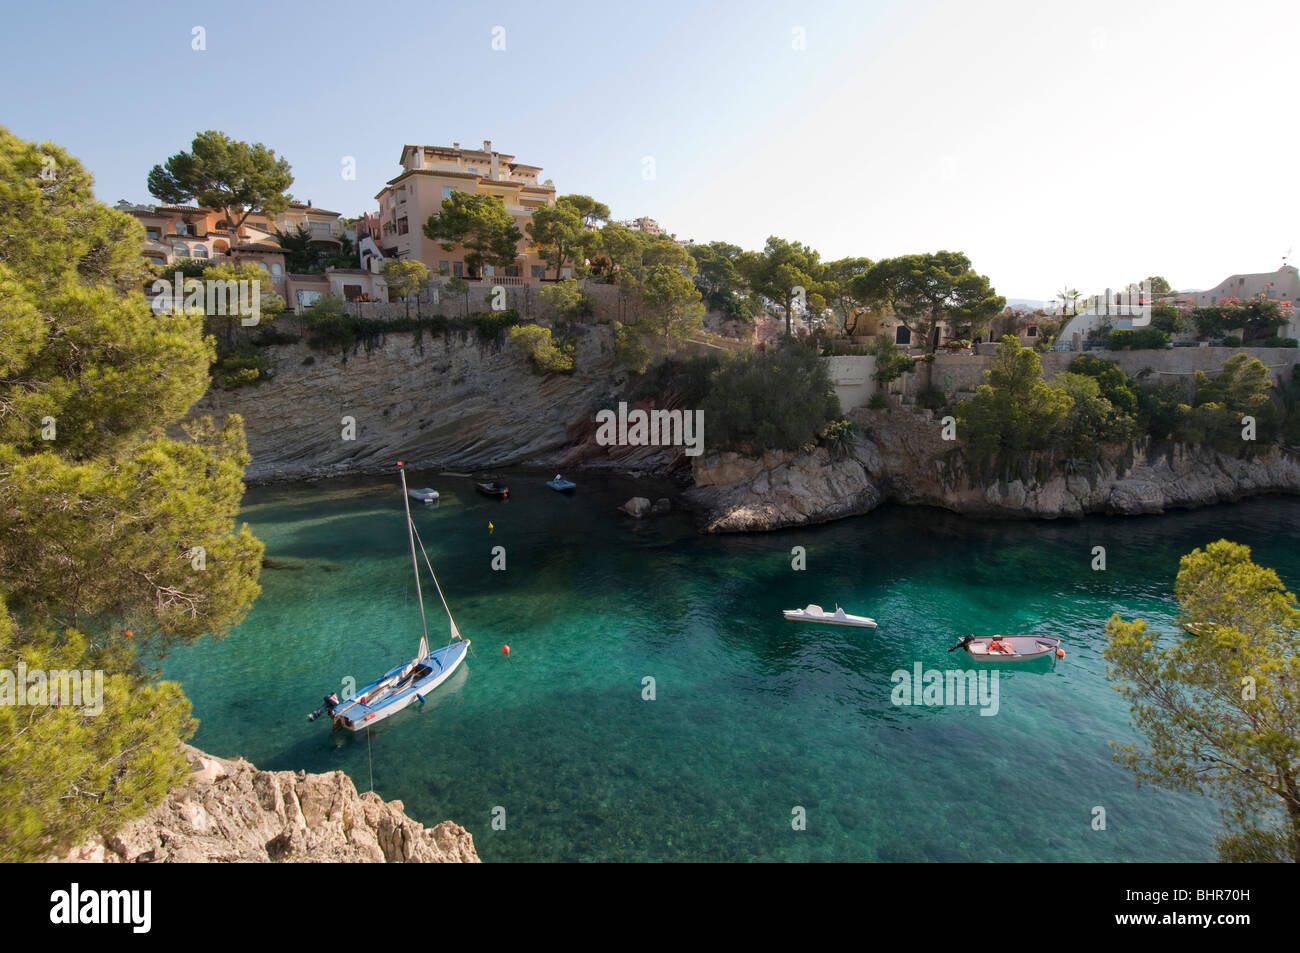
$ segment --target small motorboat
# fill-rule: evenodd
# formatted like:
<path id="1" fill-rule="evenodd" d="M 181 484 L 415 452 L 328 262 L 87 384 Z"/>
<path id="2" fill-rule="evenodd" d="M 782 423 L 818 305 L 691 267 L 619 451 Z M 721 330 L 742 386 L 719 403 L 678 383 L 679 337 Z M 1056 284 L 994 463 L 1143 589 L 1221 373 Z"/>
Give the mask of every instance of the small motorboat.
<path id="1" fill-rule="evenodd" d="M 476 484 L 478 490 L 486 495 L 503 498 L 508 497 L 508 487 L 493 481 L 481 482 Z"/>
<path id="2" fill-rule="evenodd" d="M 782 610 L 785 620 L 872 628 L 877 628 L 877 623 L 873 619 L 848 613 L 837 605 L 834 612 L 827 612 L 820 605 L 810 604 L 803 609 L 789 610 Z"/>
<path id="3" fill-rule="evenodd" d="M 960 648 L 966 651 L 970 657 L 978 661 L 989 662 L 1027 661 L 1053 655 L 1063 657 L 1065 653 L 1060 647 L 1061 639 L 1053 637 L 1027 635 L 1017 636 L 991 636 L 977 637 L 969 635 L 960 640 L 958 644 L 949 649 L 950 652 Z"/>
<path id="4" fill-rule="evenodd" d="M 439 499 L 439 495 L 437 491 L 431 488 L 414 489 L 408 490 L 408 495 L 412 498 L 428 503 L 434 502 Z"/>
<path id="5" fill-rule="evenodd" d="M 554 479 L 547 481 L 546 485 L 550 488 L 559 492 L 572 491 L 576 489 L 576 483 L 562 479 L 561 474 L 556 474 Z"/>

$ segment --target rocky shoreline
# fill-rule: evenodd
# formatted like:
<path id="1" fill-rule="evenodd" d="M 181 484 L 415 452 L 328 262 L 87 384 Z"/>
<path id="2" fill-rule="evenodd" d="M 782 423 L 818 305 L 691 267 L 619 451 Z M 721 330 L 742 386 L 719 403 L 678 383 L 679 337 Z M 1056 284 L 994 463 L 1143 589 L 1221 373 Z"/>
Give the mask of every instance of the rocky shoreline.
<path id="1" fill-rule="evenodd" d="M 1132 515 L 1161 513 L 1168 509 L 1193 508 L 1269 493 L 1300 494 L 1300 457 L 1273 447 L 1263 448 L 1250 460 L 1229 456 L 1210 449 L 1177 445 L 1158 447 L 1148 441 L 1104 459 L 1089 475 L 1046 474 L 1043 480 L 1014 480 L 972 485 L 953 456 L 955 444 L 942 440 L 940 427 L 931 415 L 894 411 L 854 411 L 850 416 L 860 432 L 848 457 L 834 462 L 822 447 L 811 453 L 770 452 L 757 459 L 730 453 L 709 454 L 693 463 L 695 487 L 683 495 L 683 503 L 694 509 L 702 532 L 716 533 L 770 530 L 822 522 L 865 513 L 887 502 L 938 507 L 968 516 L 1035 519 L 1076 518 L 1091 514 Z"/>
<path id="2" fill-rule="evenodd" d="M 401 800 L 385 801 L 371 791 L 360 795 L 352 781 L 341 771 L 319 774 L 261 771 L 243 759 L 223 760 L 186 745 L 185 752 L 193 771 L 188 783 L 172 791 L 160 805 L 111 836 L 93 838 L 55 860 L 66 862 L 132 863 L 219 862 L 226 863 L 278 861 L 331 863 L 384 862 L 480 862 L 469 831 L 447 820 L 430 829 L 406 816 Z"/>

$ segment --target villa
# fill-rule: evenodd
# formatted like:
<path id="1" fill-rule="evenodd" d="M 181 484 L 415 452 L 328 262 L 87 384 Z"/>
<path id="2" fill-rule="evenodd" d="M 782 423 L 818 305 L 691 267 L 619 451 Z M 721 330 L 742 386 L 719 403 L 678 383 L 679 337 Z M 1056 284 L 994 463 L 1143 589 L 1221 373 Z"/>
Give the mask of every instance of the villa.
<path id="1" fill-rule="evenodd" d="M 431 216 L 441 213 L 441 202 L 455 191 L 490 195 L 501 203 L 522 231 L 537 209 L 555 204 L 556 191 L 553 184 L 537 182 L 541 168 L 516 162 L 514 156 L 493 151 L 491 140 L 484 140 L 482 149 L 463 149 L 458 142 L 450 146 L 404 145 L 400 159 L 402 169 L 376 196 L 380 209 L 377 221 L 368 215 L 365 220 L 378 225 L 378 234 L 370 233 L 386 258 L 421 260 L 433 274 L 470 278 L 463 249 L 444 250 L 442 243 L 426 237 L 422 228 Z M 515 262 L 501 270 L 485 264 L 482 278 L 503 285 L 518 285 L 543 279 L 547 267 L 534 243 L 527 236 L 520 241 Z M 572 268 L 564 268 L 560 277 L 572 277 Z"/>

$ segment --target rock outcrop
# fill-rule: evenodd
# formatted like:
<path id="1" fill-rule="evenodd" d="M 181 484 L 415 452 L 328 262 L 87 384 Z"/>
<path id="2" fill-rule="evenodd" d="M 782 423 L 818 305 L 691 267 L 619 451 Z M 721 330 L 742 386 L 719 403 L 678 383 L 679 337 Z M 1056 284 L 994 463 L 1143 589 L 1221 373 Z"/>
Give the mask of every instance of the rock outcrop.
<path id="1" fill-rule="evenodd" d="M 479 862 L 470 832 L 447 820 L 429 829 L 407 817 L 400 800 L 386 802 L 371 791 L 360 795 L 352 782 L 341 770 L 324 774 L 260 771 L 244 759 L 222 760 L 187 746 L 186 753 L 194 772 L 188 784 L 172 792 L 163 803 L 108 838 L 95 838 L 69 852 L 62 860 L 78 862 Z"/>
<path id="2" fill-rule="evenodd" d="M 890 411 L 853 411 L 850 417 L 860 430 L 850 458 L 833 462 L 823 448 L 809 454 L 770 452 L 757 459 L 731 453 L 711 454 L 694 461 L 694 488 L 683 494 L 683 502 L 695 510 L 702 531 L 711 533 L 770 530 L 827 521 L 868 512 L 884 502 L 935 506 L 966 515 L 1021 518 L 1080 517 L 1090 513 L 1134 515 L 1227 502 L 1262 493 L 1300 493 L 1300 457 L 1272 447 L 1260 449 L 1249 461 L 1206 448 L 1158 447 L 1147 441 L 1122 454 L 1112 454 L 1088 474 L 1045 473 L 1042 479 L 974 482 L 964 473 L 957 443 L 943 440 L 941 423 L 929 413 L 917 414 L 895 408 Z"/>
<path id="3" fill-rule="evenodd" d="M 682 496 L 686 505 L 696 510 L 702 531 L 712 533 L 766 530 L 817 523 L 868 512 L 883 502 L 883 495 L 857 457 L 832 461 L 824 447 L 809 453 L 770 451 L 757 460 L 729 452 L 698 457 L 693 466 L 695 487 Z"/>

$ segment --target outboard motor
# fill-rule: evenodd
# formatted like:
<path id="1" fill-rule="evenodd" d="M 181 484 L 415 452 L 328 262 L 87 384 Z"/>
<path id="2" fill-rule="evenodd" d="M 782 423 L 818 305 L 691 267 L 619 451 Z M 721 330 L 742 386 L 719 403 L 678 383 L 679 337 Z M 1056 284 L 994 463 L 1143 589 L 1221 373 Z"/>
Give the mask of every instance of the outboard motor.
<path id="1" fill-rule="evenodd" d="M 327 713 L 332 714 L 334 710 L 339 704 L 339 700 L 336 694 L 331 693 L 323 698 L 323 705 L 315 711 L 311 713 L 307 716 L 307 721 L 312 722 L 322 715 Z"/>

